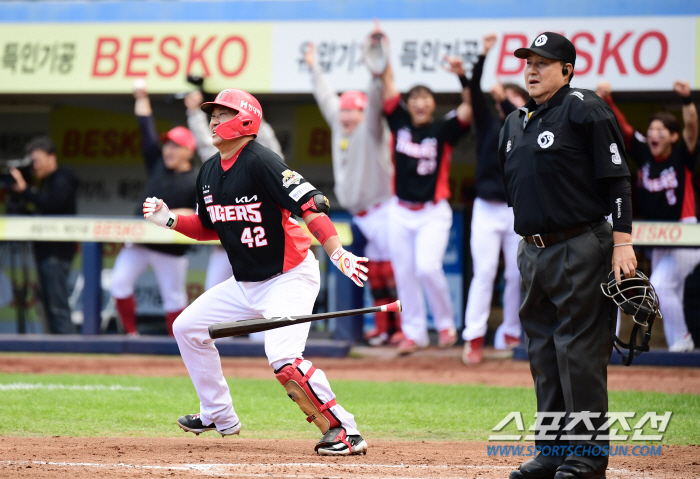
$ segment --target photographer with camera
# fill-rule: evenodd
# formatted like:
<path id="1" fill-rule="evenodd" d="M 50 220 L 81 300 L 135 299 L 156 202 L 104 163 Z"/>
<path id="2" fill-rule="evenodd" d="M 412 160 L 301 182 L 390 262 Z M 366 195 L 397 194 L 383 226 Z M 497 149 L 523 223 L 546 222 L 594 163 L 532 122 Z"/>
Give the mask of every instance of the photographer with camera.
<path id="1" fill-rule="evenodd" d="M 14 181 L 10 188 L 34 208 L 35 213 L 42 215 L 76 215 L 76 194 L 79 182 L 71 170 L 58 166 L 54 143 L 47 137 L 43 136 L 32 139 L 26 146 L 25 151 L 32 160 L 33 177 L 39 181 L 39 186 L 29 185 L 21 171 L 14 167 L 9 170 Z M 44 241 L 33 243 L 34 252 L 42 295 L 41 299 L 45 310 L 50 334 L 71 334 L 76 332 L 71 319 L 71 312 L 68 300 L 69 296 L 68 278 L 77 244 L 73 242 L 49 242 Z"/>

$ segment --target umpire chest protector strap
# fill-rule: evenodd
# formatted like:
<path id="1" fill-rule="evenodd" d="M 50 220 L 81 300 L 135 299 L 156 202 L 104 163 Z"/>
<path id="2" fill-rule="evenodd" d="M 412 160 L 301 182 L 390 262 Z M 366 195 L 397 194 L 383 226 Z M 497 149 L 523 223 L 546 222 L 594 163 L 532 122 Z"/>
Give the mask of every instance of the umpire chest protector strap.
<path id="1" fill-rule="evenodd" d="M 323 404 L 310 385 L 309 380 L 317 369 L 311 365 L 304 375 L 298 367 L 303 362 L 303 358 L 297 358 L 293 364 L 286 365 L 279 370 L 275 372 L 277 379 L 284 387 L 288 395 L 300 408 L 307 416 L 307 422 L 313 422 L 325 435 L 330 429 L 342 426 L 340 422 L 331 411 L 330 408 L 336 405 L 335 398 Z"/>

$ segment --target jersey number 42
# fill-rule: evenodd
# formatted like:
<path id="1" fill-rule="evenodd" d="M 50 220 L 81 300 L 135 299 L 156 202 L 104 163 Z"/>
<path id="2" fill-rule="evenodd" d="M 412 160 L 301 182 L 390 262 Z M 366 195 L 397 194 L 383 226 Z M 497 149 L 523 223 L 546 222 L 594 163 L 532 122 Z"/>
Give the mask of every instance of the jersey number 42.
<path id="1" fill-rule="evenodd" d="M 251 234 L 251 228 L 249 227 L 245 228 L 242 233 L 241 238 L 241 242 L 245 244 L 250 248 L 264 246 L 268 244 L 267 239 L 265 239 L 265 231 L 263 227 L 259 226 L 253 228 Z M 255 235 L 253 238 L 253 233 Z"/>

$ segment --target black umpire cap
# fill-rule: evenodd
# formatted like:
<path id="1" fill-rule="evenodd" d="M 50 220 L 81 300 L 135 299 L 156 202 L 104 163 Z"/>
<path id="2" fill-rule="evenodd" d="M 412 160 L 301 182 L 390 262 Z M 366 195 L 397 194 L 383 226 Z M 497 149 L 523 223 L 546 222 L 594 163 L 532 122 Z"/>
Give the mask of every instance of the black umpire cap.
<path id="1" fill-rule="evenodd" d="M 562 60 L 575 66 L 576 56 L 576 50 L 572 42 L 562 35 L 552 32 L 544 32 L 534 40 L 529 48 L 520 48 L 515 51 L 514 55 L 519 58 L 526 59 L 532 53 L 536 54 L 542 57 L 555 60 Z"/>

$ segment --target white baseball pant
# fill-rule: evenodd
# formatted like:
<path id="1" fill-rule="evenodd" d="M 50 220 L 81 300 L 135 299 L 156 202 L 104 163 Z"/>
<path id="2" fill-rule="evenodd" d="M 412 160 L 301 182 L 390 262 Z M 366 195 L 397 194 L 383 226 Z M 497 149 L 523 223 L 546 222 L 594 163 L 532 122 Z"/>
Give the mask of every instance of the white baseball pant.
<path id="1" fill-rule="evenodd" d="M 188 298 L 186 290 L 186 278 L 188 266 L 188 260 L 186 256 L 177 256 L 152 250 L 142 245 L 126 243 L 116 258 L 111 279 L 111 293 L 114 298 L 121 299 L 128 298 L 134 294 L 134 287 L 138 277 L 146 271 L 149 266 L 154 270 L 163 303 L 163 307 L 166 312 L 175 312 L 180 311 L 188 305 Z"/>
<path id="2" fill-rule="evenodd" d="M 220 357 L 214 340 L 209 337 L 208 328 L 210 324 L 263 317 L 311 314 L 320 286 L 319 264 L 310 250 L 305 260 L 294 268 L 283 274 L 262 282 L 237 282 L 233 277 L 205 292 L 178 317 L 173 326 L 175 336 L 182 356 L 200 400 L 200 413 L 203 424 L 215 423 L 219 431 L 235 426 L 238 421 L 228 386 L 222 372 Z M 298 358 L 302 358 L 311 323 L 304 323 L 265 332 L 265 349 L 269 364 L 276 370 Z M 308 382 L 323 403 L 336 398 L 323 371 L 317 369 Z M 359 434 L 353 415 L 344 410 L 343 406 L 337 405 L 330 408 L 350 435 Z M 305 360 L 298 368 L 305 374 L 311 363 Z"/>
<path id="3" fill-rule="evenodd" d="M 362 216 L 357 215 L 353 216 L 353 220 L 367 240 L 364 256 L 368 257 L 372 261 L 390 261 L 390 255 L 389 236 L 387 227 L 389 220 L 390 204 L 391 200 L 388 200 L 383 203 L 371 208 Z"/>
<path id="4" fill-rule="evenodd" d="M 429 345 L 427 329 L 427 316 L 423 288 L 438 331 L 455 328 L 455 322 L 448 284 L 443 268 L 443 261 L 447 246 L 452 222 L 452 211 L 447 201 L 443 200 L 437 203 L 428 202 L 423 209 L 415 211 L 400 205 L 397 198 L 393 198 L 390 207 L 389 237 L 391 246 L 391 262 L 395 275 L 398 297 L 402 303 L 402 330 L 407 338 L 412 340 L 422 347 Z"/>
<path id="5" fill-rule="evenodd" d="M 684 288 L 686 279 L 700 262 L 700 248 L 653 248 L 651 262 L 652 272 L 650 281 L 654 287 L 658 296 L 663 320 L 664 330 L 667 342 L 670 348 L 676 342 L 684 338 L 688 333 L 683 307 Z"/>
<path id="6" fill-rule="evenodd" d="M 509 336 L 520 337 L 521 329 L 519 316 L 520 300 L 520 275 L 517 264 L 518 245 L 521 238 L 514 231 L 514 218 L 512 209 L 506 203 L 490 201 L 476 198 L 473 208 L 471 226 L 471 237 L 470 241 L 473 267 L 473 277 L 470 285 L 465 316 L 465 329 L 462 336 L 465 341 L 485 336 L 487 329 L 487 323 L 490 312 L 495 278 L 497 273 L 501 248 L 503 251 L 505 266 L 504 274 L 505 284 L 503 299 L 503 318 L 502 333 Z"/>

